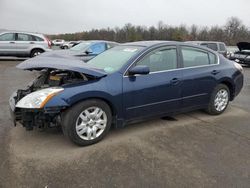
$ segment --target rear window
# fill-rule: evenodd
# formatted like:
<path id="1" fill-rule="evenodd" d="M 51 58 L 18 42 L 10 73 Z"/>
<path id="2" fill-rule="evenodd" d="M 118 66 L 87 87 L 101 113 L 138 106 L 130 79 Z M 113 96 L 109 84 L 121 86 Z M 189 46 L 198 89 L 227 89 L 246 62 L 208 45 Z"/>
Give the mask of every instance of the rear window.
<path id="1" fill-rule="evenodd" d="M 211 49 L 215 51 L 218 51 L 218 48 L 216 43 L 201 43 L 201 46 L 204 46 Z"/>
<path id="2" fill-rule="evenodd" d="M 219 46 L 220 51 L 226 51 L 226 48 L 224 44 L 222 43 L 220 43 Z"/>

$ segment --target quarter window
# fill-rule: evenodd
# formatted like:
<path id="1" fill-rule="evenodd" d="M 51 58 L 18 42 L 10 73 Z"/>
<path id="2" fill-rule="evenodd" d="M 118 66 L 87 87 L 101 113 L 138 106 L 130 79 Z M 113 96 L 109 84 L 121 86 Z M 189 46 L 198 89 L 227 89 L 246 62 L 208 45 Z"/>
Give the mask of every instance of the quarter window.
<path id="1" fill-rule="evenodd" d="M 45 41 L 41 38 L 36 36 L 32 36 L 33 41 Z"/>
<path id="2" fill-rule="evenodd" d="M 196 66 L 209 65 L 209 56 L 207 52 L 201 51 L 199 49 L 188 47 L 182 47 L 183 65 L 185 67 L 192 67 Z"/>
<path id="3" fill-rule="evenodd" d="M 209 56 L 210 64 L 217 64 L 217 58 L 215 54 L 209 52 Z"/>
<path id="4" fill-rule="evenodd" d="M 155 50 L 151 52 L 147 55 L 141 60 L 136 64 L 139 65 L 145 65 L 149 67 L 151 73 L 152 72 L 161 71 L 175 69 L 177 68 L 177 54 L 176 49 L 174 46 L 173 48 L 169 47 L 167 48 L 163 48 Z"/>
<path id="5" fill-rule="evenodd" d="M 14 33 L 7 33 L 0 36 L 0 41 L 14 41 L 15 39 L 15 37 Z"/>

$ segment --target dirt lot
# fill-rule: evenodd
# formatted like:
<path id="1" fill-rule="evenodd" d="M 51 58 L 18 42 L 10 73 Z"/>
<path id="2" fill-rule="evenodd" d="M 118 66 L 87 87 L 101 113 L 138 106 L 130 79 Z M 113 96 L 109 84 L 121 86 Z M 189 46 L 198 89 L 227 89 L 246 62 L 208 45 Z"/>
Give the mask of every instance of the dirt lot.
<path id="1" fill-rule="evenodd" d="M 102 141 L 95 145 L 87 147 L 78 147 L 66 140 L 60 131 L 55 130 L 26 132 L 21 126 L 13 127 L 10 121 L 8 110 L 8 98 L 13 91 L 26 85 L 35 75 L 30 72 L 26 72 L 16 69 L 15 65 L 21 61 L 9 61 L 1 60 L 0 65 L 0 102 L 1 106 L 0 115 L 0 187 L 129 187 L 249 187 L 250 183 L 250 88 L 250 68 L 245 67 L 245 88 L 222 116 L 210 116 L 205 113 L 198 111 L 175 116 L 172 120 L 157 119 L 149 122 L 131 125 L 119 130 L 111 130 L 110 134 Z"/>

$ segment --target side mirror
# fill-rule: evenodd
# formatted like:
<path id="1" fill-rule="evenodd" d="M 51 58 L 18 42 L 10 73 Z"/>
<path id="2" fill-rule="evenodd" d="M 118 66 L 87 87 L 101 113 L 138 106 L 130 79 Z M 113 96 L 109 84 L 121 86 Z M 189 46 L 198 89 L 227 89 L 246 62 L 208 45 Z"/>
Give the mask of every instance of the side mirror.
<path id="1" fill-rule="evenodd" d="M 92 54 L 94 52 L 90 49 L 87 49 L 84 53 L 88 55 L 88 54 Z"/>
<path id="2" fill-rule="evenodd" d="M 138 65 L 134 67 L 129 70 L 128 73 L 130 75 L 137 75 L 135 74 L 144 75 L 149 74 L 150 70 L 148 66 L 142 65 Z"/>

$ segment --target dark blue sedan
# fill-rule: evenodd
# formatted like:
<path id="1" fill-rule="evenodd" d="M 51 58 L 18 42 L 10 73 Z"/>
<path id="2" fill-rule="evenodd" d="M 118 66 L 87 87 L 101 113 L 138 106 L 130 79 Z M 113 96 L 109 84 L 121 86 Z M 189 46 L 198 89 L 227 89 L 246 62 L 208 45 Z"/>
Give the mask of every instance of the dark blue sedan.
<path id="1" fill-rule="evenodd" d="M 100 141 L 108 132 L 111 126 L 122 127 L 128 123 L 140 121 L 154 117 L 161 117 L 172 114 L 200 109 L 205 109 L 209 114 L 218 115 L 225 111 L 228 105 L 239 93 L 243 86 L 243 80 L 242 67 L 238 64 L 229 60 L 209 49 L 185 43 L 161 41 L 143 41 L 120 45 L 104 52 L 85 64 L 80 61 L 51 57 L 36 57 L 19 64 L 18 68 L 29 70 L 41 70 L 40 76 L 25 89 L 18 90 L 10 97 L 10 106 L 14 121 L 20 122 L 28 131 L 36 127 L 42 128 L 47 127 L 62 126 L 63 132 L 75 143 L 79 145 L 89 145 Z"/>

